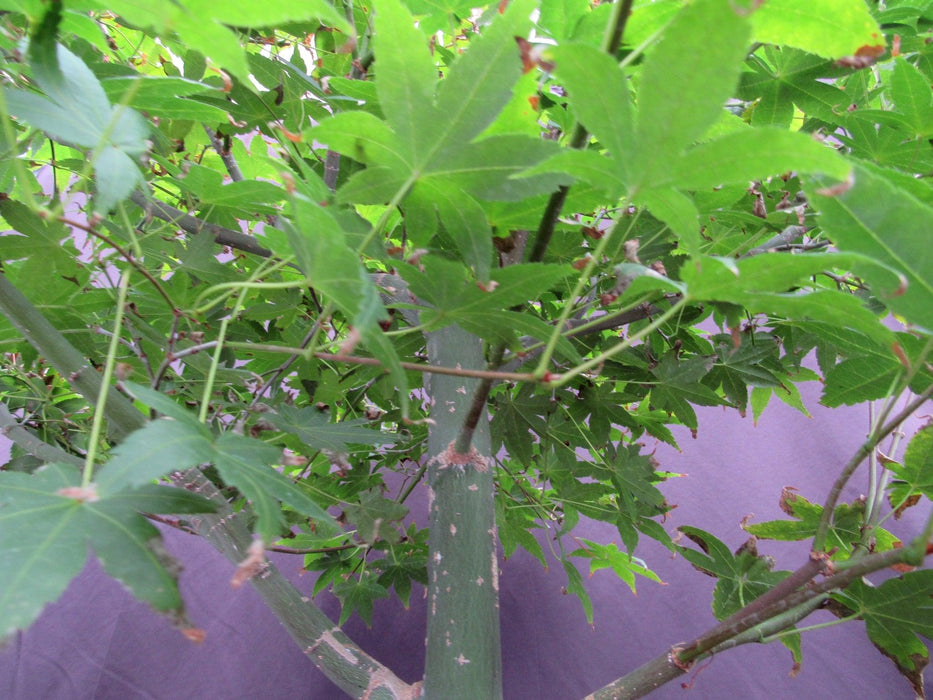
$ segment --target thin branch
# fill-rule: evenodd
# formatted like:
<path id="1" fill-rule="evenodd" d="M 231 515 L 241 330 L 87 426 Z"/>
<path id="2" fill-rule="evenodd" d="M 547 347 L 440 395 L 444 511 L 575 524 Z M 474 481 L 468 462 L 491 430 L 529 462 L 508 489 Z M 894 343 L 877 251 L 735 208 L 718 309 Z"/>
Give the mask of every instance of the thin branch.
<path id="1" fill-rule="evenodd" d="M 489 376 L 483 377 L 481 382 L 477 385 L 472 398 L 470 406 L 456 439 L 454 447 L 455 451 L 461 454 L 469 454 L 475 431 L 480 419 L 484 415 L 486 404 L 493 382 L 499 374 L 504 373 L 490 371 Z M 488 364 L 489 368 L 498 367 L 501 363 L 504 352 L 504 345 L 499 344 L 493 349 L 493 355 Z"/>
<path id="2" fill-rule="evenodd" d="M 66 225 L 83 231 L 97 238 L 116 250 L 118 254 L 122 257 L 136 270 L 151 283 L 158 293 L 166 302 L 174 312 L 176 307 L 158 280 L 151 275 L 131 254 L 108 236 L 98 231 L 92 226 L 61 216 L 57 220 Z"/>
<path id="3" fill-rule="evenodd" d="M 569 191 L 569 186 L 562 185 L 549 198 L 535 235 L 534 243 L 527 257 L 527 262 L 540 262 L 544 257 L 554 232 Z M 627 22 L 632 10 L 633 0 L 618 0 L 613 7 L 614 15 L 605 35 L 601 49 L 610 55 L 615 56 L 621 44 Z M 588 143 L 589 135 L 585 127 L 578 123 L 575 127 L 569 143 L 570 149 L 581 149 Z M 612 154 L 617 158 L 624 158 L 629 154 Z"/>
<path id="4" fill-rule="evenodd" d="M 782 230 L 780 233 L 758 246 L 751 249 L 739 258 L 750 257 L 776 250 L 786 248 L 805 233 L 807 229 L 803 226 L 797 225 L 791 225 Z"/>
<path id="5" fill-rule="evenodd" d="M 151 199 L 137 189 L 130 196 L 130 200 L 154 217 L 172 224 L 191 234 L 207 233 L 213 237 L 216 243 L 263 257 L 271 257 L 273 252 L 261 246 L 256 238 L 212 223 L 206 222 L 156 199 Z"/>
<path id="6" fill-rule="evenodd" d="M 204 129 L 210 141 L 212 146 L 221 158 L 228 173 L 234 182 L 239 182 L 244 180 L 243 174 L 235 158 L 230 151 L 224 145 L 223 141 L 217 136 L 215 132 L 206 125 L 204 125 Z"/>
<path id="7" fill-rule="evenodd" d="M 487 370 L 454 368 L 441 366 L 436 366 L 403 361 L 399 363 L 403 369 L 425 373 L 476 378 L 491 381 L 539 382 L 531 373 L 516 373 Z M 319 352 L 314 352 L 313 357 L 320 359 L 346 363 L 376 366 L 381 366 L 382 362 L 376 358 L 372 358 Z M 232 347 L 243 347 L 242 343 L 228 343 Z"/>
<path id="8" fill-rule="evenodd" d="M 340 170 L 340 154 L 332 150 L 328 150 L 325 157 L 324 166 L 324 183 L 332 193 L 336 190 L 336 185 Z"/>
<path id="9" fill-rule="evenodd" d="M 338 545 L 330 547 L 314 548 L 296 548 L 278 545 L 267 546 L 265 551 L 272 551 L 276 552 L 296 555 L 319 554 L 326 554 L 355 549 L 359 549 L 367 546 L 357 543 L 349 543 L 342 545 Z"/>

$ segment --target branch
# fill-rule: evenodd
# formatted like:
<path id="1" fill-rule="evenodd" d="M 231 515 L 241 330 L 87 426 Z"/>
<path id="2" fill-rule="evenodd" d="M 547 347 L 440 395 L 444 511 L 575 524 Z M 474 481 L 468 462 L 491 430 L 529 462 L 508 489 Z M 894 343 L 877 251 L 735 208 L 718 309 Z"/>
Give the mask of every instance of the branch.
<path id="1" fill-rule="evenodd" d="M 709 656 L 716 651 L 735 646 L 740 641 L 753 641 L 758 637 L 780 631 L 765 623 L 785 616 L 783 620 L 793 619 L 793 613 L 832 591 L 844 588 L 864 575 L 901 563 L 918 564 L 916 554 L 918 541 L 907 547 L 869 555 L 855 562 L 850 567 L 819 582 L 785 596 L 764 606 L 756 606 L 754 601 L 727 620 L 712 628 L 686 645 L 679 645 L 653 659 L 630 673 L 589 695 L 585 700 L 627 700 L 641 697 L 690 670 L 693 663 Z M 761 625 L 761 634 L 743 635 Z M 812 567 L 812 558 L 801 570 Z"/>
<path id="2" fill-rule="evenodd" d="M 15 443 L 29 454 L 45 462 L 65 462 L 79 467 L 83 465 L 83 460 L 55 445 L 47 443 L 35 436 L 20 423 L 16 419 L 10 412 L 5 404 L 0 403 L 0 434 Z"/>
<path id="3" fill-rule="evenodd" d="M 29 343 L 71 384 L 74 389 L 92 403 L 96 403 L 102 387 L 100 375 L 90 364 L 64 337 L 22 294 L 8 279 L 4 274 L 0 274 L 0 310 Z M 145 419 L 129 400 L 112 387 L 108 387 L 107 414 L 109 421 L 109 432 L 115 439 L 121 439 L 145 424 Z"/>
<path id="4" fill-rule="evenodd" d="M 212 146 L 221 158 L 228 173 L 234 182 L 244 181 L 244 177 L 240 168 L 236 160 L 230 151 L 226 148 L 220 138 L 208 126 L 204 125 L 204 129 L 210 141 Z"/>
<path id="5" fill-rule="evenodd" d="M 116 250 L 118 254 L 122 257 L 136 270 L 151 283 L 159 294 L 166 302 L 173 311 L 176 311 L 176 307 L 157 279 L 154 278 L 131 254 L 108 236 L 96 230 L 93 226 L 69 219 L 63 216 L 58 218 L 58 221 L 70 227 L 79 229 L 97 238 Z"/>
<path id="6" fill-rule="evenodd" d="M 315 605 L 307 600 L 271 563 L 260 574 L 251 579 L 252 584 L 307 656 L 336 684 L 353 697 L 412 698 L 417 693 L 416 686 L 409 686 L 359 648 Z M 85 359 L 5 277 L 0 273 L 0 309 L 36 350 L 92 404 L 99 402 L 102 380 Z M 197 468 L 174 474 L 177 483 L 212 500 L 218 507 L 218 513 L 190 518 L 191 526 L 235 565 L 247 558 L 252 539 L 241 511 L 235 513 L 217 488 Z M 110 386 L 105 408 L 112 433 L 122 438 L 146 424 L 145 418 L 127 398 Z"/>
<path id="7" fill-rule="evenodd" d="M 203 232 L 213 236 L 216 243 L 263 257 L 271 257 L 273 252 L 261 246 L 255 237 L 214 224 L 209 223 L 153 198 L 149 198 L 139 190 L 135 190 L 130 196 L 130 200 L 142 208 L 149 215 L 172 224 L 191 234 L 199 234 Z"/>

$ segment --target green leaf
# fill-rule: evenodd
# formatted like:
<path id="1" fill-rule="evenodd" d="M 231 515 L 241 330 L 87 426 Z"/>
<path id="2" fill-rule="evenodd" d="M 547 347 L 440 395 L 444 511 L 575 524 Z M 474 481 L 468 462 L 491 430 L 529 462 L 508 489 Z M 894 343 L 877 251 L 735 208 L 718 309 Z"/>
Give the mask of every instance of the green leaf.
<path id="1" fill-rule="evenodd" d="M 349 503 L 344 506 L 344 512 L 349 522 L 355 526 L 360 540 L 372 545 L 380 539 L 394 545 L 400 538 L 399 529 L 391 524 L 402 520 L 409 512 L 408 507 L 382 496 L 378 489 L 370 489 L 360 495 L 359 503 Z"/>
<path id="2" fill-rule="evenodd" d="M 503 549 L 503 554 L 506 559 L 511 558 L 519 545 L 536 558 L 543 567 L 547 568 L 547 562 L 543 549 L 531 530 L 540 527 L 529 513 L 530 509 L 518 507 L 511 507 L 511 500 L 497 492 L 496 507 L 497 533 Z"/>
<path id="3" fill-rule="evenodd" d="M 427 564 L 427 542 L 428 532 L 426 528 L 419 531 L 413 522 L 407 530 L 405 541 L 397 545 L 378 546 L 386 551 L 385 557 L 372 563 L 373 568 L 382 572 L 376 581 L 386 588 L 392 586 L 404 607 L 408 609 L 410 602 L 412 580 L 427 587 L 428 581 L 426 568 Z"/>
<path id="4" fill-rule="evenodd" d="M 633 168 L 634 136 L 632 109 L 627 77 L 618 67 L 617 61 L 604 52 L 590 46 L 573 44 L 557 47 L 553 52 L 556 73 L 568 90 L 568 98 L 578 118 L 609 152 L 612 164 L 622 182 L 628 182 Z M 600 76 L 600 87 L 594 90 L 593 75 Z"/>
<path id="5" fill-rule="evenodd" d="M 155 484 L 146 484 L 133 489 L 118 492 L 108 497 L 108 501 L 142 513 L 169 514 L 181 514 L 215 512 L 217 508 L 216 504 L 204 497 L 181 488 L 172 487 Z"/>
<path id="6" fill-rule="evenodd" d="M 94 165 L 97 182 L 96 211 L 106 213 L 144 181 L 136 161 L 148 149 L 149 126 L 138 112 L 122 106 L 112 106 L 97 78 L 80 59 L 62 46 L 58 46 L 57 57 L 61 72 L 61 78 L 40 67 L 34 67 L 36 81 L 46 94 L 47 98 L 23 91 L 5 89 L 5 96 L 10 113 L 62 142 L 81 147 L 99 149 Z"/>
<path id="7" fill-rule="evenodd" d="M 214 454 L 209 431 L 195 420 L 178 421 L 172 418 L 162 418 L 147 423 L 144 427 L 132 433 L 112 451 L 112 457 L 96 476 L 96 482 L 101 495 L 109 495 L 127 488 L 144 484 L 175 470 L 182 470 L 212 461 Z"/>
<path id="8" fill-rule="evenodd" d="M 314 449 L 328 450 L 337 453 L 350 452 L 349 444 L 374 445 L 391 444 L 395 442 L 395 436 L 367 427 L 368 422 L 363 419 L 355 420 L 345 420 L 338 423 L 331 423 L 329 413 L 310 406 L 299 408 L 283 404 L 276 407 L 276 412 L 264 414 L 263 418 L 276 427 L 299 437 L 304 444 Z"/>
<path id="9" fill-rule="evenodd" d="M 79 483 L 79 474 L 74 468 L 64 465 L 47 465 L 31 476 L 23 473 L 0 472 L 0 639 L 7 638 L 18 629 L 26 628 L 36 619 L 45 605 L 57 599 L 84 565 L 87 555 L 83 534 L 75 528 L 80 507 L 75 500 L 63 498 L 55 493 L 60 489 L 75 486 Z"/>
<path id="10" fill-rule="evenodd" d="M 853 185 L 844 192 L 834 196 L 832 190 L 820 189 L 830 185 L 822 178 L 816 176 L 806 188 L 810 201 L 818 208 L 820 224 L 840 250 L 857 252 L 896 271 L 906 279 L 906 290 L 893 285 L 890 272 L 876 266 L 860 266 L 855 272 L 862 274 L 873 287 L 876 294 L 887 307 L 910 322 L 933 330 L 933 249 L 929 240 L 929 223 L 933 218 L 933 207 L 923 203 L 876 172 L 857 165 Z"/>
<path id="11" fill-rule="evenodd" d="M 933 96 L 931 90 L 930 83 L 918 69 L 909 63 L 903 57 L 899 57 L 895 60 L 893 73 L 891 77 L 891 96 L 898 111 L 905 116 L 914 132 L 919 136 L 924 137 L 933 134 Z"/>
<path id="12" fill-rule="evenodd" d="M 377 57 L 376 68 L 376 84 L 380 106 L 400 145 L 407 164 L 414 170 L 419 170 L 426 165 L 440 136 L 444 116 L 434 107 L 434 95 L 437 73 L 434 60 L 428 50 L 426 37 L 415 25 L 414 19 L 398 0 L 380 0 L 375 3 L 376 14 L 375 19 L 374 53 Z"/>
<path id="13" fill-rule="evenodd" d="M 273 27 L 281 24 L 319 19 L 329 26 L 351 34 L 352 29 L 347 22 L 346 18 L 331 5 L 323 0 L 265 0 L 261 3 L 214 3 L 209 0 L 185 0 L 185 7 L 192 16 L 212 18 L 216 22 L 241 27 Z"/>
<path id="14" fill-rule="evenodd" d="M 892 357 L 880 359 L 876 356 L 848 358 L 837 364 L 826 374 L 824 392 L 820 402 L 824 405 L 833 408 L 843 405 L 856 405 L 864 402 L 883 398 L 889 395 L 903 369 L 902 365 Z"/>
<path id="15" fill-rule="evenodd" d="M 647 206 L 653 216 L 667 224 L 683 245 L 685 250 L 693 257 L 699 255 L 700 241 L 700 234 L 697 208 L 691 198 L 676 190 L 659 188 L 640 191 L 636 198 L 637 203 Z"/>
<path id="16" fill-rule="evenodd" d="M 742 183 L 784 173 L 793 170 L 804 173 L 820 173 L 842 180 L 848 177 L 851 167 L 836 151 L 806 134 L 775 128 L 757 128 L 740 130 L 698 145 L 686 153 L 675 165 L 670 174 L 671 181 L 682 189 L 705 189 L 727 184 Z"/>
<path id="17" fill-rule="evenodd" d="M 281 461 L 281 450 L 263 442 L 227 432 L 216 440 L 214 463 L 224 482 L 238 489 L 251 503 L 257 517 L 256 529 L 266 543 L 278 539 L 285 522 L 279 501 L 292 507 L 299 512 L 316 520 L 319 524 L 337 529 L 337 524 L 329 514 L 289 479 L 274 468 Z"/>
<path id="18" fill-rule="evenodd" d="M 198 424 L 196 415 L 162 392 L 150 388 L 124 379 L 123 384 L 132 396 L 143 403 L 151 409 L 168 417 L 184 423 Z"/>
<path id="19" fill-rule="evenodd" d="M 590 575 L 601 569 L 611 568 L 616 575 L 629 586 L 632 592 L 636 594 L 636 575 L 643 577 L 658 583 L 663 583 L 657 575 L 645 566 L 642 561 L 634 557 L 629 553 L 619 550 L 615 544 L 602 545 L 586 539 L 580 539 L 586 546 L 571 552 L 570 556 L 584 557 L 590 559 Z"/>
<path id="20" fill-rule="evenodd" d="M 89 545 L 101 561 L 106 571 L 126 585 L 137 598 L 183 623 L 183 609 L 174 574 L 179 568 L 163 550 L 158 530 L 135 511 L 141 499 L 153 504 L 169 502 L 164 498 L 140 493 L 126 497 L 119 494 L 113 498 L 98 498 L 94 491 L 79 489 L 80 473 L 70 465 L 50 464 L 32 474 L 0 472 L 0 636 L 4 637 L 31 624 L 46 604 L 58 598 L 85 563 Z M 207 510 L 190 499 L 176 500 L 173 494 L 172 502 L 188 509 Z"/>
<path id="21" fill-rule="evenodd" d="M 508 178 L 555 152 L 555 145 L 517 134 L 497 134 L 473 143 L 511 99 L 512 88 L 521 75 L 521 60 L 513 35 L 524 33 L 533 5 L 532 0 L 516 0 L 450 67 L 444 80 L 437 84 L 437 68 L 424 37 L 405 8 L 395 0 L 377 2 L 375 22 L 376 84 L 380 107 L 392 132 L 375 125 L 375 118 L 338 116 L 336 127 L 324 123 L 320 130 L 311 130 L 311 136 L 346 155 L 375 165 L 353 176 L 338 192 L 339 201 L 379 204 L 408 197 L 403 203 L 415 245 L 429 245 L 439 218 L 463 259 L 482 283 L 488 281 L 493 256 L 492 233 L 484 211 L 477 198 L 520 199 L 531 194 L 549 191 L 570 178 L 536 175 L 512 180 Z"/>
<path id="22" fill-rule="evenodd" d="M 750 28 L 747 21 L 729 0 L 698 0 L 682 9 L 665 31 L 661 40 L 647 56 L 641 76 L 635 141 L 636 147 L 632 159 L 637 170 L 634 184 L 648 188 L 666 178 L 667 170 L 681 152 L 704 134 L 719 118 L 726 100 L 732 96 L 750 40 Z"/>
<path id="23" fill-rule="evenodd" d="M 823 57 L 834 59 L 854 55 L 861 46 L 884 45 L 883 33 L 865 3 L 846 0 L 767 0 L 751 14 L 754 38 L 757 42 L 795 47 Z"/>
<path id="24" fill-rule="evenodd" d="M 677 549 L 697 570 L 719 579 L 713 595 L 713 612 L 717 619 L 725 619 L 770 589 L 786 577 L 790 572 L 772 570 L 774 563 L 772 557 L 758 556 L 755 538 L 750 539 L 733 554 L 728 549 L 726 545 L 712 535 L 694 527 L 680 526 L 679 530 L 701 548 L 702 552 L 678 544 Z"/>
<path id="25" fill-rule="evenodd" d="M 106 78 L 101 83 L 107 97 L 112 103 L 120 103 L 129 96 L 127 106 L 143 111 L 152 117 L 175 119 L 188 119 L 210 123 L 219 123 L 226 120 L 227 112 L 216 106 L 190 99 L 184 99 L 189 96 L 218 91 L 215 87 L 202 83 L 182 78 L 146 76 Z"/>
<path id="26" fill-rule="evenodd" d="M 0 236 L 0 260 L 9 261 L 24 258 L 29 258 L 29 271 L 36 275 L 65 274 L 73 274 L 73 255 L 63 242 L 68 236 L 66 229 L 59 223 L 43 219 L 24 204 L 11 199 L 1 199 L 0 204 L 0 213 L 8 224 L 18 235 L 10 232 Z"/>
<path id="27" fill-rule="evenodd" d="M 933 570 L 926 569 L 907 573 L 898 578 L 888 580 L 877 587 L 872 587 L 860 580 L 832 596 L 850 608 L 864 620 L 869 638 L 887 654 L 897 659 L 898 664 L 908 669 L 914 669 L 916 661 L 929 659 L 928 648 L 919 637 L 933 638 Z"/>
<path id="28" fill-rule="evenodd" d="M 579 572 L 571 561 L 567 559 L 562 559 L 562 564 L 568 577 L 567 592 L 571 593 L 577 596 L 583 606 L 587 621 L 591 626 L 593 623 L 593 607 L 592 602 L 583 584 L 582 577 Z"/>
<path id="29" fill-rule="evenodd" d="M 782 541 L 795 541 L 812 538 L 815 534 L 823 510 L 822 506 L 812 503 L 802 496 L 796 493 L 792 487 L 785 487 L 781 499 L 781 509 L 796 520 L 777 520 L 743 526 L 746 531 L 757 537 Z M 835 508 L 826 546 L 827 550 L 838 549 L 835 559 L 846 559 L 861 540 L 865 506 L 863 502 L 857 501 L 851 505 L 843 503 Z M 875 547 L 877 551 L 885 551 L 893 548 L 898 539 L 889 532 L 877 526 L 873 531 L 876 540 Z"/>
<path id="30" fill-rule="evenodd" d="M 368 627 L 371 626 L 374 602 L 379 598 L 385 598 L 389 596 L 387 588 L 378 581 L 377 577 L 370 572 L 365 572 L 358 578 L 350 577 L 334 585 L 332 590 L 334 595 L 340 599 L 342 606 L 338 625 L 344 625 L 355 611 Z"/>
<path id="31" fill-rule="evenodd" d="M 508 102 L 514 85 L 522 74 L 522 65 L 514 39 L 515 35 L 524 36 L 530 23 L 530 16 L 536 5 L 535 0 L 512 0 L 503 15 L 470 44 L 469 50 L 462 54 L 449 69 L 446 79 L 441 81 L 437 94 L 437 114 L 442 115 L 444 132 L 440 142 L 453 145 L 469 143 L 491 123 Z M 446 156 L 442 153 L 437 153 L 440 160 Z"/>
<path id="32" fill-rule="evenodd" d="M 895 478 L 889 486 L 889 499 L 892 507 L 898 508 L 907 502 L 912 495 L 922 494 L 933 501 L 933 426 L 927 425 L 920 429 L 911 440 L 905 452 L 902 465 L 890 463 L 885 466 L 894 474 Z"/>
<path id="33" fill-rule="evenodd" d="M 388 368 L 402 400 L 407 407 L 407 379 L 393 346 L 385 337 L 379 325 L 388 315 L 379 297 L 378 290 L 354 251 L 347 246 L 345 233 L 336 218 L 322 207 L 296 196 L 292 200 L 295 214 L 294 223 L 280 218 L 280 226 L 285 230 L 302 272 L 310 279 L 311 285 L 330 298 L 358 330 L 365 344 Z"/>

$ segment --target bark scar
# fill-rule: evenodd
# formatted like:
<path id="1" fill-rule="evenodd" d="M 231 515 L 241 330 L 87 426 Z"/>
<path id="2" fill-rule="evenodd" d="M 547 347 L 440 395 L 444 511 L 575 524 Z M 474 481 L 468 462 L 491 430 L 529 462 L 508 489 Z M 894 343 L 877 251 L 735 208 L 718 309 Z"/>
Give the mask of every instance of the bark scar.
<path id="1" fill-rule="evenodd" d="M 484 474 L 489 471 L 489 461 L 477 451 L 475 447 L 471 447 L 469 453 L 460 453 L 455 448 L 455 443 L 451 441 L 446 450 L 437 456 L 438 468 L 440 470 L 452 468 L 457 468 L 461 471 L 466 471 L 466 465 L 472 464 L 475 470 Z"/>

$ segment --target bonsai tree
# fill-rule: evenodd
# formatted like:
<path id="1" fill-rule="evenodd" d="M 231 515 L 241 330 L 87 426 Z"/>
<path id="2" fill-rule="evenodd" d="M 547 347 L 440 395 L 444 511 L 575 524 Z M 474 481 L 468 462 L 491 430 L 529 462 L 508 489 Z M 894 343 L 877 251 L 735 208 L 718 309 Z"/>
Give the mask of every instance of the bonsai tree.
<path id="1" fill-rule="evenodd" d="M 352 697 L 500 697 L 497 556 L 523 548 L 546 561 L 535 528 L 547 521 L 556 532 L 569 590 L 593 613 L 575 561 L 613 570 L 634 591 L 637 578 L 658 580 L 637 546 L 650 537 L 718 580 L 712 603 L 719 624 L 684 643 L 653 639 L 659 657 L 592 694 L 596 698 L 637 697 L 683 673 L 700 659 L 743 643 L 780 639 L 800 659 L 798 623 L 818 608 L 864 622 L 869 637 L 920 692 L 933 618 L 933 573 L 923 565 L 933 536 L 933 515 L 910 538 L 896 538 L 885 525 L 933 495 L 933 428 L 904 437 L 898 429 L 933 393 L 933 255 L 927 228 L 933 219 L 930 12 L 910 4 L 818 0 L 570 1 L 511 0 L 488 6 L 396 0 L 239 3 L 4 2 L 0 212 L 8 230 L 0 240 L 1 424 L 16 447 L 0 474 L 0 633 L 27 627 L 83 567 L 89 547 L 106 570 L 195 641 L 204 635 L 186 619 L 173 562 L 152 521 L 208 538 L 232 563 L 232 582 L 253 585 L 313 662 Z M 752 540 L 735 554 L 699 525 L 666 530 L 665 469 L 644 446 L 647 439 L 675 444 L 673 424 L 700 430 L 694 406 L 722 405 L 759 416 L 775 398 L 803 409 L 796 384 L 817 378 L 828 407 L 875 401 L 871 431 L 826 494 L 783 494 L 787 520 L 745 524 Z M 359 648 L 265 559 L 269 550 L 293 552 L 342 602 L 341 624 L 354 614 L 369 620 L 375 599 L 428 589 L 427 655 L 423 682 L 409 686 Z M 797 570 L 777 572 L 754 539 L 801 541 Z M 572 538 L 580 518 L 605 521 L 617 529 L 623 547 Z M 418 489 L 429 494 L 429 527 L 407 521 L 407 498 Z M 864 500 L 842 503 L 843 488 L 866 461 L 870 490 Z"/>

